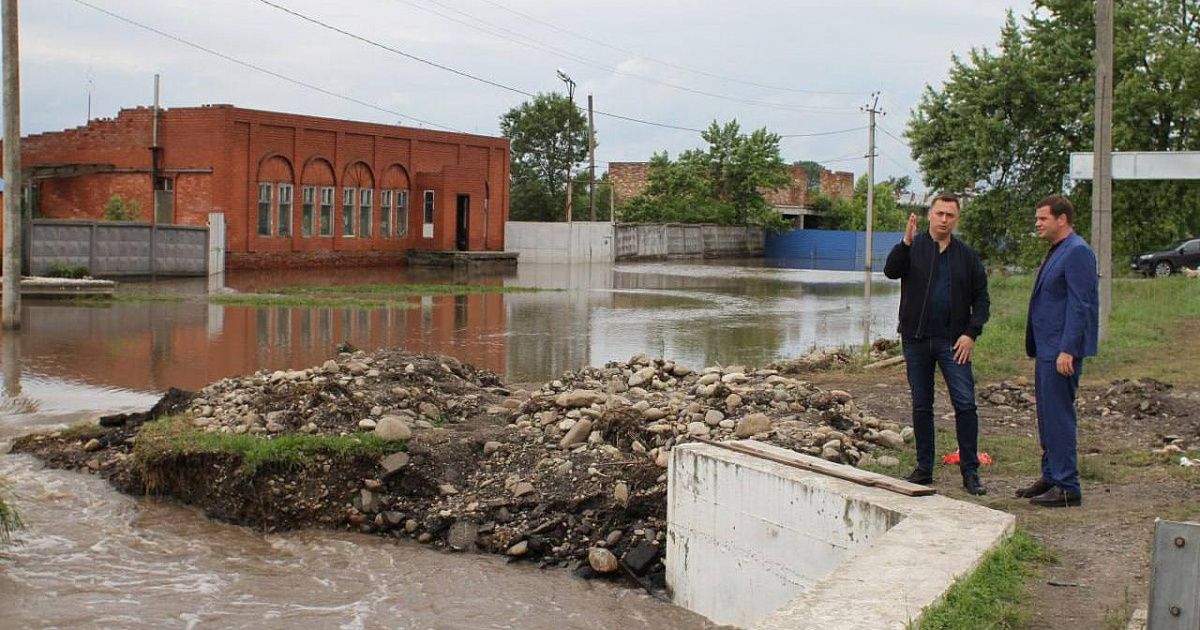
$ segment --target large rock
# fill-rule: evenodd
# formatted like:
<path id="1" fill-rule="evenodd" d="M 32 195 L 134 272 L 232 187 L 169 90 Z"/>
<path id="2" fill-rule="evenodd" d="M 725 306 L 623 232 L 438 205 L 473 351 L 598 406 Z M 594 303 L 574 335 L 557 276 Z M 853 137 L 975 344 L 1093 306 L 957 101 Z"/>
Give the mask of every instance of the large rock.
<path id="1" fill-rule="evenodd" d="M 454 551 L 459 551 L 474 552 L 479 530 L 479 526 L 475 523 L 469 521 L 461 520 L 456 522 L 451 526 L 447 536 L 447 544 L 450 549 Z"/>
<path id="2" fill-rule="evenodd" d="M 591 431 L 593 423 L 588 419 L 582 419 L 575 423 L 561 440 L 559 444 L 560 448 L 565 449 L 584 442 L 587 438 Z"/>
<path id="3" fill-rule="evenodd" d="M 373 434 L 380 439 L 388 441 L 407 440 L 412 437 L 412 431 L 403 416 L 394 415 L 384 416 L 378 421 Z"/>
<path id="4" fill-rule="evenodd" d="M 578 389 L 560 394 L 556 397 L 555 402 L 559 407 L 568 408 L 586 407 L 605 400 L 605 394 L 594 390 Z"/>
<path id="5" fill-rule="evenodd" d="M 769 417 L 761 413 L 753 413 L 739 420 L 735 429 L 735 436 L 739 438 L 746 438 L 756 434 L 771 430 L 771 423 Z"/>
<path id="6" fill-rule="evenodd" d="M 604 574 L 612 573 L 618 570 L 619 566 L 616 556 L 610 551 L 604 548 L 599 547 L 589 548 L 588 557 L 588 562 L 592 569 L 599 573 Z"/>
<path id="7" fill-rule="evenodd" d="M 626 565 L 632 572 L 639 576 L 645 575 L 651 566 L 658 557 L 660 552 L 661 547 L 647 541 L 641 541 L 626 552 L 622 559 Z"/>
<path id="8" fill-rule="evenodd" d="M 382 459 L 381 464 L 384 472 L 384 476 L 390 476 L 396 473 L 406 466 L 410 462 L 410 457 L 407 453 L 401 452 L 397 452 L 389 455 Z"/>
<path id="9" fill-rule="evenodd" d="M 890 430 L 882 430 L 876 437 L 876 442 L 888 448 L 899 449 L 903 448 L 905 442 L 902 436 L 897 432 Z"/>

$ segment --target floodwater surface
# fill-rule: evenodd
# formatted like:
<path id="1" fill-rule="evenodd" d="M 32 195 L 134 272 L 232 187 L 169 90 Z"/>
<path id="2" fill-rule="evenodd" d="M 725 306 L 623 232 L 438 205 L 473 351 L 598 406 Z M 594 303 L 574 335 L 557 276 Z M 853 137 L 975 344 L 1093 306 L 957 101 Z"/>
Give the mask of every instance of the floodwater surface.
<path id="1" fill-rule="evenodd" d="M 899 286 L 877 277 L 869 309 L 863 299 L 863 274 L 771 268 L 761 261 L 703 263 L 677 262 L 582 266 L 525 264 L 510 276 L 475 278 L 406 269 L 302 271 L 229 274 L 227 289 L 254 293 L 297 284 L 466 282 L 540 288 L 544 291 L 412 297 L 405 306 L 370 309 L 223 306 L 207 303 L 205 280 L 177 280 L 122 286 L 122 292 L 176 295 L 183 301 L 121 301 L 100 305 L 23 301 L 21 330 L 2 337 L 3 396 L 0 400 L 0 454 L 20 434 L 63 427 L 110 413 L 147 409 L 170 386 L 195 390 L 216 379 L 263 369 L 303 368 L 321 364 L 344 342 L 368 350 L 385 347 L 444 353 L 497 372 L 510 383 L 539 383 L 566 371 L 647 353 L 698 368 L 716 363 L 758 365 L 823 347 L 861 344 L 867 324 L 870 337 L 892 334 Z M 0 548 L 0 628 L 680 628 L 706 628 L 704 619 L 631 590 L 489 557 L 440 554 L 414 544 L 324 530 L 272 535 L 210 521 L 198 513 L 170 503 L 122 496 L 96 477 L 44 469 L 28 456 L 0 455 L 0 476 L 9 486 L 7 497 L 28 524 L 11 546 Z"/>

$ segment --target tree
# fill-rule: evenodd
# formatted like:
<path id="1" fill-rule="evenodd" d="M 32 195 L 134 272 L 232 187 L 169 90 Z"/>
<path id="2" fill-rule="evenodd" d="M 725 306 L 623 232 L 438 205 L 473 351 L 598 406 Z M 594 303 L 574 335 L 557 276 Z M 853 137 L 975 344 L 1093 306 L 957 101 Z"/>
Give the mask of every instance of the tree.
<path id="1" fill-rule="evenodd" d="M 707 223 L 760 225 L 771 229 L 781 229 L 786 225 L 780 214 L 766 202 L 761 191 L 780 188 L 792 182 L 789 169 L 780 156 L 779 137 L 761 128 L 745 136 L 735 119 L 722 126 L 715 121 L 701 134 L 709 147 L 685 151 L 673 162 L 665 152 L 653 156 L 649 163 L 648 186 L 644 192 L 624 205 L 620 215 L 626 221 Z"/>
<path id="2" fill-rule="evenodd" d="M 140 216 L 140 205 L 136 199 L 131 199 L 127 201 L 118 194 L 113 194 L 104 205 L 102 213 L 103 219 L 107 221 L 136 221 Z"/>
<path id="3" fill-rule="evenodd" d="M 862 231 L 866 228 L 867 177 L 863 175 L 856 181 L 853 199 L 849 201 L 822 195 L 813 205 L 815 209 L 823 210 L 829 225 L 834 229 Z M 890 180 L 875 183 L 875 190 L 873 212 L 873 229 L 877 231 L 902 231 L 907 221 L 908 207 L 902 207 L 897 203 L 895 186 L 897 182 Z"/>
<path id="4" fill-rule="evenodd" d="M 1029 263 L 1043 249 L 1032 245 L 1032 205 L 1043 196 L 1063 189 L 1071 152 L 1092 150 L 1094 110 L 1094 3 L 1071 0 L 1040 0 L 1020 24 L 1011 12 L 1003 25 L 997 50 L 973 49 L 964 60 L 953 56 L 948 80 L 938 90 L 928 86 L 905 131 L 928 185 L 935 190 L 975 192 L 963 209 L 962 229 L 985 257 Z M 1126 0 L 1116 4 L 1114 67 L 1114 150 L 1193 150 L 1200 148 L 1195 122 L 1200 115 L 1200 4 L 1198 0 Z M 1117 182 L 1114 188 L 1114 249 L 1119 257 L 1200 229 L 1200 182 Z M 1090 232 L 1090 182 L 1068 186 L 1079 213 L 1074 223 L 1086 238 Z"/>
<path id="5" fill-rule="evenodd" d="M 510 217 L 514 220 L 556 221 L 564 218 L 565 186 L 568 157 L 573 174 L 588 155 L 587 122 L 585 116 L 562 93 L 538 94 L 532 101 L 527 101 L 505 113 L 500 120 L 501 134 L 511 140 L 510 198 Z"/>

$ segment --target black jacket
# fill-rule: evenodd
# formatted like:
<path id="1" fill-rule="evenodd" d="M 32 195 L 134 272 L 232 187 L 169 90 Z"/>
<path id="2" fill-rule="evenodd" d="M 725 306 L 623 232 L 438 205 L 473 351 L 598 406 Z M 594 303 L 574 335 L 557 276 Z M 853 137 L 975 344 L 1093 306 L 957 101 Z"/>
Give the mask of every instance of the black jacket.
<path id="1" fill-rule="evenodd" d="M 886 277 L 901 280 L 898 332 L 905 337 L 925 337 L 931 299 L 931 284 L 939 251 L 938 245 L 926 231 L 914 236 L 911 246 L 900 242 L 890 251 L 883 270 Z M 973 339 L 978 337 L 989 318 L 990 301 L 988 292 L 986 272 L 976 252 L 957 238 L 952 238 L 948 251 L 950 266 L 950 328 L 952 340 L 964 334 Z"/>

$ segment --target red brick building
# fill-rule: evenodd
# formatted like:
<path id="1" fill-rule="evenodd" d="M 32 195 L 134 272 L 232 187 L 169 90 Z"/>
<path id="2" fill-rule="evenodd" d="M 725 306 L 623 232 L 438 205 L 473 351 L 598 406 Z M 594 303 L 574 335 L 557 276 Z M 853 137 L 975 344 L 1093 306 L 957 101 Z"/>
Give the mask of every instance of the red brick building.
<path id="1" fill-rule="evenodd" d="M 156 130 L 153 108 L 123 109 L 115 118 L 94 120 L 79 128 L 33 135 L 22 140 L 22 166 L 35 218 L 101 219 L 104 204 L 115 194 L 140 206 L 140 220 L 189 225 L 205 225 L 210 212 L 224 213 L 228 229 L 228 267 L 241 267 L 394 263 L 403 260 L 405 250 L 504 250 L 504 223 L 508 216 L 509 143 L 507 139 L 212 105 L 159 110 Z"/>

